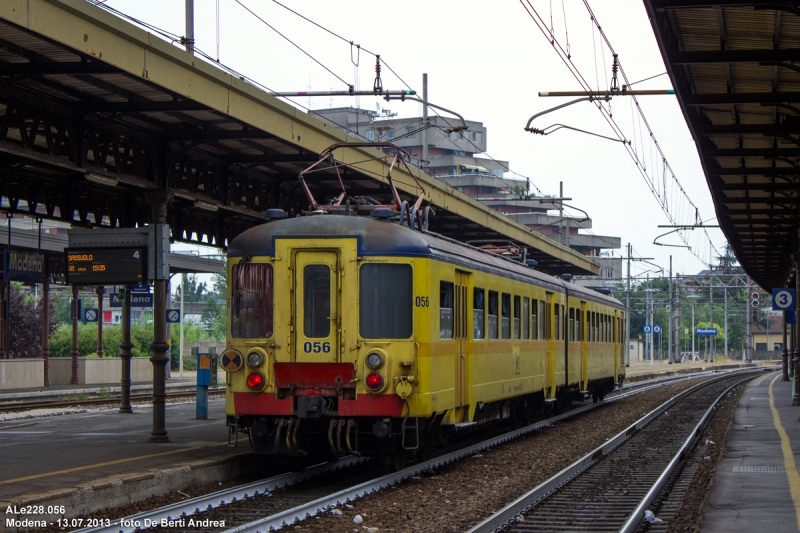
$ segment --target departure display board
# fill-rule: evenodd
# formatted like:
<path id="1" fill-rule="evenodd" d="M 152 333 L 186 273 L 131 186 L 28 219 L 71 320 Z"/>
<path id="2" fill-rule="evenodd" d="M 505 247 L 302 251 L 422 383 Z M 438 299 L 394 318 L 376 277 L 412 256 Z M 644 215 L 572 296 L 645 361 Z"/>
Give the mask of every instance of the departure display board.
<path id="1" fill-rule="evenodd" d="M 147 282 L 146 247 L 108 247 L 106 248 L 69 248 L 65 249 L 66 265 L 66 283 L 73 285 L 97 285 L 130 284 Z"/>

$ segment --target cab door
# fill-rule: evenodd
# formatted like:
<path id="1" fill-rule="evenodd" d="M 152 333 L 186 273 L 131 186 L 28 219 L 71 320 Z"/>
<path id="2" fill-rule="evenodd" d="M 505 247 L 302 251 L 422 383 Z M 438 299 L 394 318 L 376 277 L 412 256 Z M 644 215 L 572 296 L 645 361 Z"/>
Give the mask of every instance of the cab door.
<path id="1" fill-rule="evenodd" d="M 456 406 L 463 406 L 469 404 L 468 389 L 469 346 L 468 337 L 468 297 L 468 273 L 456 270 L 454 293 L 454 336 L 457 344 L 456 365 Z"/>
<path id="2" fill-rule="evenodd" d="M 340 360 L 340 298 L 338 253 L 331 251 L 315 251 L 295 251 L 292 271 L 294 290 L 293 315 L 293 323 L 295 334 L 295 362 L 336 362 Z"/>

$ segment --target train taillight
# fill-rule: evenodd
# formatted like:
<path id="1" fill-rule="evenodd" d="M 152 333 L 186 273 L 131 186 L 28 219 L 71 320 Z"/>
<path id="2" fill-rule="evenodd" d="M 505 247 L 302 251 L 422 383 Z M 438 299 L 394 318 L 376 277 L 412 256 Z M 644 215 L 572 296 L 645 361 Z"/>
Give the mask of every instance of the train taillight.
<path id="1" fill-rule="evenodd" d="M 248 387 L 254 390 L 259 390 L 264 387 L 265 383 L 265 376 L 260 372 L 253 372 L 248 375 L 246 380 Z"/>
<path id="2" fill-rule="evenodd" d="M 382 375 L 376 372 L 374 372 L 367 375 L 365 382 L 368 389 L 372 391 L 378 391 L 382 389 L 384 385 L 384 380 Z"/>

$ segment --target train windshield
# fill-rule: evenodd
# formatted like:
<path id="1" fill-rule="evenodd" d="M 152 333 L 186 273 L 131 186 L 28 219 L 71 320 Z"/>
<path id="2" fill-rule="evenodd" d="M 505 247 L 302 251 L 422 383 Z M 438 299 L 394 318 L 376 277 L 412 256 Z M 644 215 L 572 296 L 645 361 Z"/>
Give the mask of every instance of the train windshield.
<path id="1" fill-rule="evenodd" d="M 405 339 L 412 335 L 413 327 L 412 320 L 413 290 L 412 269 L 410 265 L 394 264 L 364 264 L 360 270 L 360 334 L 362 338 L 373 339 Z"/>
<path id="2" fill-rule="evenodd" d="M 273 327 L 273 270 L 271 265 L 246 263 L 234 265 L 232 271 L 231 304 L 231 333 L 233 337 L 248 338 L 271 337 Z"/>

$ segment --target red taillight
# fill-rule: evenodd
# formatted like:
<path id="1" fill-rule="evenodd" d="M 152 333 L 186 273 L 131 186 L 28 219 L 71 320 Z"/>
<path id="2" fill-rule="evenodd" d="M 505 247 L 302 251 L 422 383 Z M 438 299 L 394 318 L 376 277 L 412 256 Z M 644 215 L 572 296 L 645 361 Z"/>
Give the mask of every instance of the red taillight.
<path id="1" fill-rule="evenodd" d="M 249 374 L 246 381 L 249 388 L 256 390 L 263 388 L 265 381 L 265 377 L 262 373 L 258 372 L 254 372 Z"/>
<path id="2" fill-rule="evenodd" d="M 366 387 L 373 391 L 378 391 L 383 387 L 384 381 L 382 375 L 378 373 L 374 372 L 367 375 L 366 380 Z"/>

